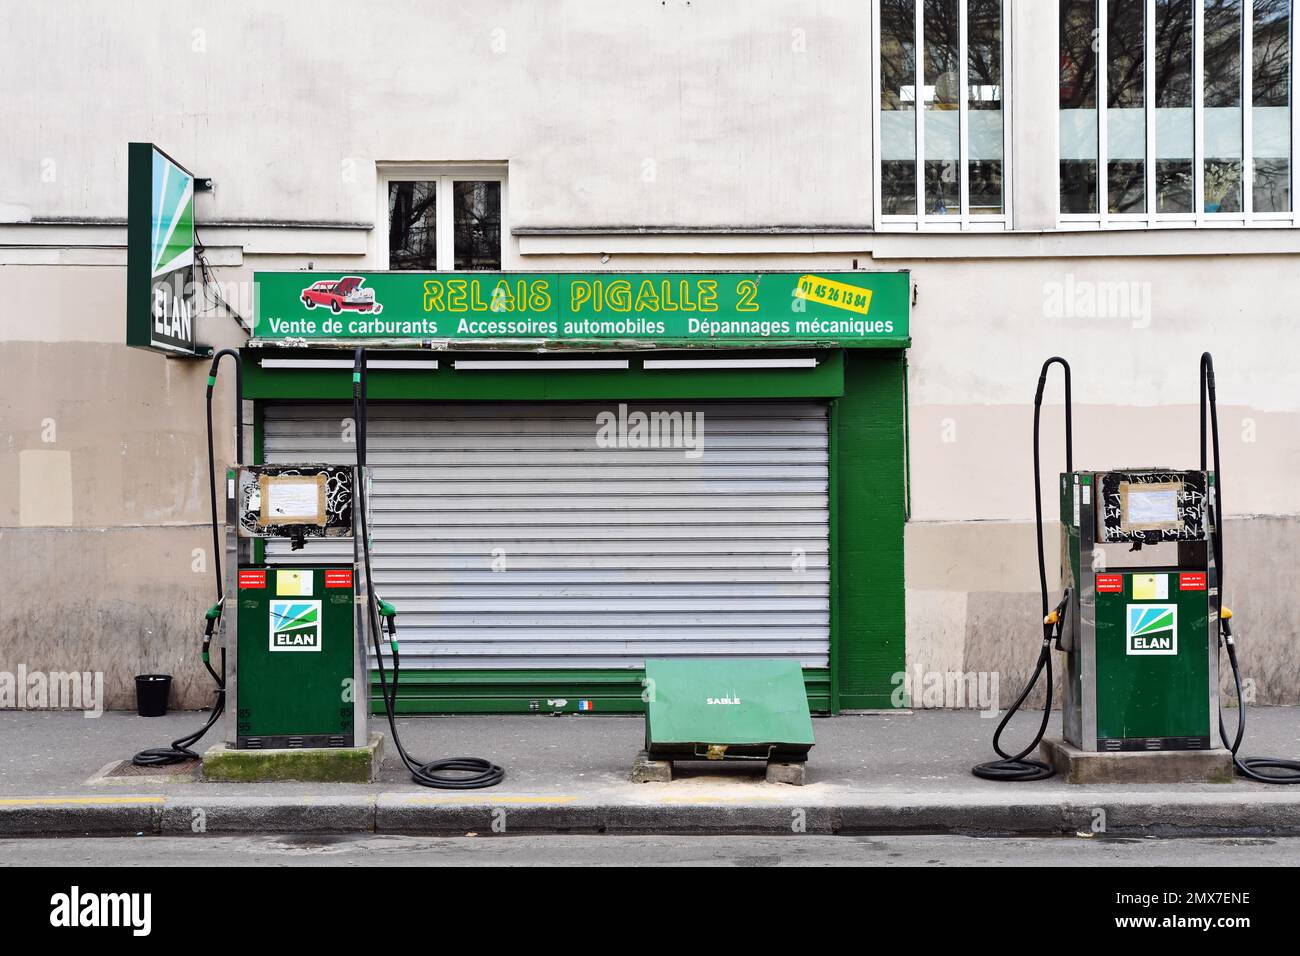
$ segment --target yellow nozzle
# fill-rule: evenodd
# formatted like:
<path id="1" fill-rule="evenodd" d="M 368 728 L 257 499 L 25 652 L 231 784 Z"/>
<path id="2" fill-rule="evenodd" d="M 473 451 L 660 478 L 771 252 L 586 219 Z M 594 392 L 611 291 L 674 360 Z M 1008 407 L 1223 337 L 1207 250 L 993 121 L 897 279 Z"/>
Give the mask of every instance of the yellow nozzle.
<path id="1" fill-rule="evenodd" d="M 1221 607 L 1220 615 L 1221 619 L 1227 620 L 1232 618 L 1232 610 L 1225 605 Z"/>
<path id="2" fill-rule="evenodd" d="M 1058 623 L 1060 619 L 1060 613 L 1056 610 L 1052 610 L 1044 619 L 1044 623 L 1050 625 L 1054 625 Z"/>

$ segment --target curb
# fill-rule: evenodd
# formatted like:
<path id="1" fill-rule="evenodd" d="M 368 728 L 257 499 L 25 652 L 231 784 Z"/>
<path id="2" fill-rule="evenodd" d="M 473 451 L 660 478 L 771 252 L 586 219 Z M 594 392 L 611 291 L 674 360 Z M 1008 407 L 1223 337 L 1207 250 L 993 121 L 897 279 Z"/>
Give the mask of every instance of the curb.
<path id="1" fill-rule="evenodd" d="M 436 835 L 548 833 L 742 835 L 925 835 L 1056 836 L 1081 834 L 1165 836 L 1300 835 L 1300 794 L 1098 794 L 1096 800 L 1067 799 L 1059 794 L 1033 802 L 993 794 L 964 800 L 933 794 L 882 794 L 869 801 L 802 807 L 791 801 L 756 804 L 708 802 L 591 803 L 575 797 L 511 795 L 462 797 L 391 791 L 374 795 L 298 796 L 61 796 L 0 799 L 0 837 L 305 833 L 379 833 Z"/>

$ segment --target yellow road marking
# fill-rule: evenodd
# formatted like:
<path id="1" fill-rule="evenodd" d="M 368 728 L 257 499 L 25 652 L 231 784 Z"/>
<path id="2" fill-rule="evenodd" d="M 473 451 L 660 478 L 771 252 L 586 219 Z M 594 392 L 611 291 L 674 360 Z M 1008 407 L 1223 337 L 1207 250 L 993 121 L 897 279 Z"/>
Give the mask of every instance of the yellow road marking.
<path id="1" fill-rule="evenodd" d="M 164 803 L 165 798 L 160 796 L 115 797 L 105 796 L 88 796 L 86 797 L 39 797 L 0 799 L 0 806 L 41 806 L 66 804 L 83 805 L 105 804 L 110 805 L 151 805 Z"/>

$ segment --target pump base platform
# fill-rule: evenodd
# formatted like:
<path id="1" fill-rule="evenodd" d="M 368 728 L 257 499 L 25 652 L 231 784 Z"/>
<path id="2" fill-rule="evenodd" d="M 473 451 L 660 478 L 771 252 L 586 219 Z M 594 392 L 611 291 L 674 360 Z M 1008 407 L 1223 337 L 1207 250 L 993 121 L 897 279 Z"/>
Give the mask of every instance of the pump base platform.
<path id="1" fill-rule="evenodd" d="M 674 772 L 672 759 L 653 759 L 646 751 L 642 750 L 635 757 L 630 779 L 635 783 L 664 783 L 673 781 Z M 802 786 L 806 783 L 806 761 L 784 762 L 771 760 L 754 762 L 764 765 L 766 782 Z"/>
<path id="2" fill-rule="evenodd" d="M 374 732 L 367 747 L 342 748 L 240 749 L 228 748 L 224 742 L 214 745 L 204 753 L 202 761 L 203 777 L 208 782 L 264 782 L 287 781 L 354 783 L 369 783 L 376 779 L 383 756 L 383 735 Z"/>
<path id="3" fill-rule="evenodd" d="M 1040 756 L 1069 784 L 1191 783 L 1229 783 L 1234 779 L 1231 752 L 1220 748 L 1205 750 L 1094 752 L 1083 751 L 1059 738 L 1045 738 L 1040 745 Z"/>

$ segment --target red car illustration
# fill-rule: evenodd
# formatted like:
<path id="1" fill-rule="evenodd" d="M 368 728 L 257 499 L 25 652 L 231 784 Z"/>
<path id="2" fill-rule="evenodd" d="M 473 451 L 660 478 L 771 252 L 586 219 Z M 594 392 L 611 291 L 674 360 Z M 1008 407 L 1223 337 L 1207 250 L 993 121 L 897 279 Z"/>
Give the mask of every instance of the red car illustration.
<path id="1" fill-rule="evenodd" d="M 313 309 L 317 306 L 327 306 L 335 315 L 344 310 L 349 310 L 379 314 L 382 310 L 382 305 L 375 301 L 374 290 L 361 287 L 365 280 L 361 277 L 353 276 L 346 276 L 336 280 L 319 281 L 301 291 L 301 300 L 306 308 Z"/>

